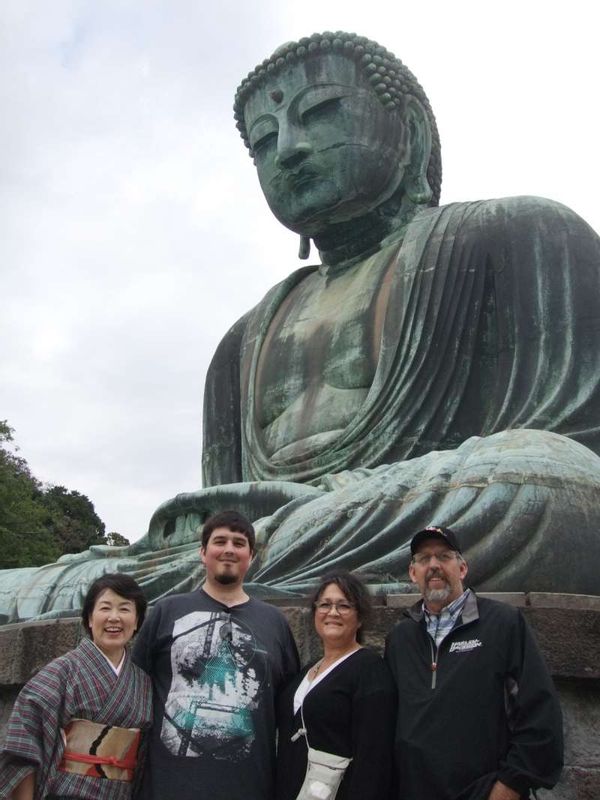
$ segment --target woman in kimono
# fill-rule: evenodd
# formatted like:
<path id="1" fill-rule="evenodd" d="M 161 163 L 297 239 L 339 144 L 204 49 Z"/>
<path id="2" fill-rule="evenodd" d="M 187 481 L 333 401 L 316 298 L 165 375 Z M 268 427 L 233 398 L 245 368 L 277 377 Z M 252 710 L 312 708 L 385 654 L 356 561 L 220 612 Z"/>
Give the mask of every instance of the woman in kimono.
<path id="1" fill-rule="evenodd" d="M 6 739 L 0 755 L 0 800 L 62 800 L 67 797 L 82 800 L 130 800 L 140 769 L 139 747 L 143 731 L 150 725 L 152 710 L 151 682 L 144 672 L 132 664 L 126 646 L 144 620 L 147 602 L 139 586 L 130 576 L 123 574 L 106 574 L 95 581 L 88 591 L 82 609 L 82 623 L 86 635 L 75 649 L 56 659 L 38 672 L 23 688 L 17 699 L 9 721 Z"/>
<path id="2" fill-rule="evenodd" d="M 390 789 L 396 701 L 393 682 L 387 666 L 376 652 L 362 645 L 364 626 L 370 615 L 371 605 L 368 590 L 355 575 L 337 571 L 325 576 L 312 596 L 313 623 L 323 646 L 323 657 L 303 670 L 281 693 L 278 705 L 279 727 L 276 800 L 323 798 L 342 800 L 386 800 Z M 307 773 L 308 748 L 318 751 L 316 762 L 343 766 L 349 761 L 337 792 L 327 780 L 335 772 L 319 769 Z"/>

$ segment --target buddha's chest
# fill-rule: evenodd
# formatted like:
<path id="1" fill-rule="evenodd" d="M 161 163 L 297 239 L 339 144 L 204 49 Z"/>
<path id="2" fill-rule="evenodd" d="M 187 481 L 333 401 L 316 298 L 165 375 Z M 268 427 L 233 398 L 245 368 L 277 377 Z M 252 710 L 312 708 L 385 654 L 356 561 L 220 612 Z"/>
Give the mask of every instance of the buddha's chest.
<path id="1" fill-rule="evenodd" d="M 264 427 L 288 410 L 297 407 L 319 409 L 338 395 L 344 397 L 342 417 L 352 412 L 352 404 L 359 405 L 372 383 L 378 361 L 382 327 L 388 296 L 385 272 L 365 264 L 342 275 L 328 279 L 318 274 L 312 275 L 293 290 L 278 309 L 271 322 L 261 348 L 254 392 L 258 421 Z M 326 416 L 335 415 L 335 408 L 330 408 Z M 338 423 L 343 424 L 348 421 L 340 419 Z"/>

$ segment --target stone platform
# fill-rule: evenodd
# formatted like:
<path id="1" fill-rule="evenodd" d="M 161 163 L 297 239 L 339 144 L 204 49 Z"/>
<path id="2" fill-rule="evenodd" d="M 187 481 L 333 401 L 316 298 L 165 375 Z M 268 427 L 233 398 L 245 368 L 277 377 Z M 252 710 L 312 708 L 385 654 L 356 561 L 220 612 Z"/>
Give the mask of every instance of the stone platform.
<path id="1" fill-rule="evenodd" d="M 482 594 L 520 607 L 534 630 L 560 694 L 564 716 L 565 734 L 565 768 L 560 784 L 553 790 L 539 793 L 540 798 L 551 800 L 600 800 L 600 596 L 534 593 Z M 81 635 L 79 619 L 60 619 L 49 621 L 24 623 L 0 627 L 0 737 L 15 698 L 22 685 L 44 664 L 75 646 Z M 389 595 L 376 605 L 373 623 L 366 635 L 366 644 L 382 650 L 385 636 L 397 620 L 403 608 L 416 601 L 416 595 Z M 313 631 L 308 608 L 300 606 L 282 606 L 296 638 L 303 663 L 320 655 L 319 643 Z"/>

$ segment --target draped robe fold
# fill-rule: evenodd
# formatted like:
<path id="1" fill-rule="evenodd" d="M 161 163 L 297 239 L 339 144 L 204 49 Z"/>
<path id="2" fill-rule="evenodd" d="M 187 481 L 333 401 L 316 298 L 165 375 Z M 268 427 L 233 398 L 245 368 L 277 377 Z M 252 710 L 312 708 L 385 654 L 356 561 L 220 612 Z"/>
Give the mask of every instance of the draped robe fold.
<path id="1" fill-rule="evenodd" d="M 318 484 L 323 475 L 406 460 L 435 450 L 455 448 L 472 435 L 484 436 L 514 428 L 549 430 L 575 439 L 599 453 L 600 443 L 600 239 L 586 223 L 565 206 L 541 198 L 521 197 L 459 204 L 421 211 L 408 226 L 402 243 L 381 250 L 363 266 L 367 270 L 384 261 L 392 275 L 375 379 L 351 423 L 328 449 L 282 464 L 270 461 L 256 418 L 255 384 L 258 359 L 275 312 L 292 289 L 317 268 L 300 269 L 270 291 L 262 301 L 226 335 L 213 360 L 206 380 L 204 425 L 204 484 L 208 486 L 255 480 L 276 480 Z"/>

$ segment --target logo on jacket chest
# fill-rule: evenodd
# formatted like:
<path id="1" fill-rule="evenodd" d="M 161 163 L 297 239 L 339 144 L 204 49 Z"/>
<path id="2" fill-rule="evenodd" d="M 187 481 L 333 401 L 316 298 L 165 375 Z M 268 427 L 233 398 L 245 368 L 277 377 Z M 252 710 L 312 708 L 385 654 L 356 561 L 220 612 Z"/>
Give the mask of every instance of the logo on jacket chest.
<path id="1" fill-rule="evenodd" d="M 482 642 L 476 638 L 471 640 L 456 641 L 452 643 L 449 649 L 449 653 L 458 652 L 468 652 L 480 647 L 482 647 Z"/>

